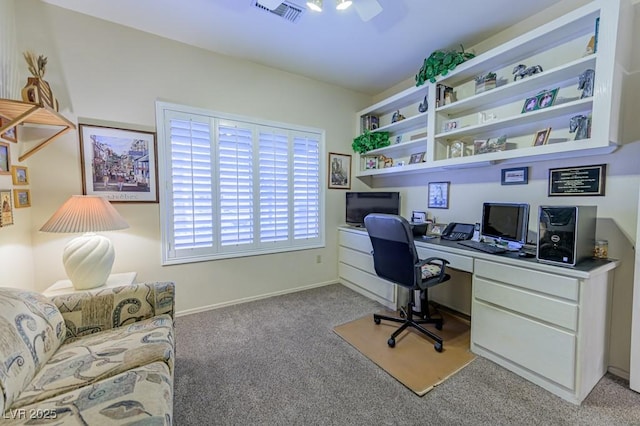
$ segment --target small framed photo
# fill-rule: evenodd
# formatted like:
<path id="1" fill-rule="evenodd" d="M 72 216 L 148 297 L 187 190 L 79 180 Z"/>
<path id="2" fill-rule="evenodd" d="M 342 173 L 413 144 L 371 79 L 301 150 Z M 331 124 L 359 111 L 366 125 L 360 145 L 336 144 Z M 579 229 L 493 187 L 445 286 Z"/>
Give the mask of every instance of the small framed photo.
<path id="1" fill-rule="evenodd" d="M 429 182 L 428 185 L 428 208 L 449 209 L 449 188 L 450 182 Z"/>
<path id="2" fill-rule="evenodd" d="M 412 214 L 411 218 L 411 222 L 418 223 L 423 223 L 427 221 L 427 212 L 421 211 L 413 211 Z"/>
<path id="3" fill-rule="evenodd" d="M 28 185 L 29 181 L 28 168 L 25 166 L 12 166 L 11 169 L 12 176 L 12 180 L 14 185 Z"/>
<path id="4" fill-rule="evenodd" d="M 534 96 L 534 97 L 527 98 L 524 103 L 521 113 L 524 113 L 533 111 L 538 109 L 538 96 Z"/>
<path id="5" fill-rule="evenodd" d="M 369 157 L 364 157 L 364 166 L 365 170 L 370 170 L 379 168 L 378 167 L 378 157 L 376 156 L 367 156 Z"/>
<path id="6" fill-rule="evenodd" d="M 555 89 L 542 92 L 538 96 L 538 109 L 541 109 L 552 106 L 556 98 L 559 88 L 555 88 Z"/>
<path id="7" fill-rule="evenodd" d="M 501 185 L 519 185 L 528 183 L 528 167 L 520 167 L 516 168 L 502 169 L 501 171 Z"/>
<path id="8" fill-rule="evenodd" d="M 17 126 L 14 126 L 4 131 L 0 136 L 0 138 L 11 142 L 16 143 L 18 142 L 18 130 Z M 10 120 L 4 117 L 0 116 L 0 128 L 5 126 Z"/>
<path id="9" fill-rule="evenodd" d="M 79 124 L 83 195 L 100 195 L 112 202 L 158 203 L 157 166 L 157 149 L 155 133 L 151 132 L 83 124 Z"/>
<path id="10" fill-rule="evenodd" d="M 11 172 L 10 149 L 10 145 L 6 143 L 0 142 L 0 175 L 9 175 Z"/>
<path id="11" fill-rule="evenodd" d="M 0 191 L 0 203 L 1 207 L 0 212 L 0 226 L 5 226 L 14 224 L 13 216 L 11 194 L 11 189 L 4 189 Z"/>
<path id="12" fill-rule="evenodd" d="M 443 122 L 442 131 L 445 132 L 449 132 L 453 130 L 458 129 L 460 126 L 460 120 L 448 120 Z"/>
<path id="13" fill-rule="evenodd" d="M 549 128 L 536 132 L 534 139 L 533 146 L 541 146 L 547 144 L 551 130 L 551 126 Z"/>
<path id="14" fill-rule="evenodd" d="M 14 204 L 15 208 L 22 208 L 31 206 L 31 201 L 30 190 L 26 189 L 13 189 L 14 200 Z"/>
<path id="15" fill-rule="evenodd" d="M 410 157 L 409 164 L 414 164 L 423 162 L 425 152 L 419 152 L 421 153 L 416 153 L 411 155 Z"/>
<path id="16" fill-rule="evenodd" d="M 333 189 L 350 189 L 351 185 L 350 175 L 351 173 L 351 155 L 334 153 L 329 153 L 329 177 L 328 188 Z"/>

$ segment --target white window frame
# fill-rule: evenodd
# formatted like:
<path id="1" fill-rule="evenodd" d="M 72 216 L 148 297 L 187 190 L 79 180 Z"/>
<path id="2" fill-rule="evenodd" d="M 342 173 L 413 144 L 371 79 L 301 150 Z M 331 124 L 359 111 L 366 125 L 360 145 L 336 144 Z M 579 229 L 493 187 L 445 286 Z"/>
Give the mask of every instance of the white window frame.
<path id="1" fill-rule="evenodd" d="M 160 209 L 162 256 L 162 265 L 178 264 L 301 250 L 325 247 L 325 198 L 326 164 L 325 131 L 320 129 L 229 114 L 205 109 L 165 102 L 156 101 L 156 117 L 158 144 L 158 169 L 160 198 L 159 205 Z M 304 135 L 318 139 L 318 238 L 298 239 L 294 238 L 293 228 L 294 212 L 292 195 L 288 201 L 289 217 L 289 234 L 288 241 L 260 242 L 259 213 L 259 180 L 257 153 L 258 131 L 265 128 L 283 131 L 289 135 L 289 185 L 293 185 L 293 146 L 292 142 L 294 137 Z M 200 123 L 209 123 L 211 148 L 213 217 L 213 240 L 211 247 L 197 248 L 185 250 L 174 250 L 173 190 L 170 121 L 173 117 L 186 120 L 193 119 Z M 219 156 L 217 147 L 218 137 L 218 124 L 220 123 L 239 122 L 253 129 L 254 156 L 253 160 L 254 214 L 254 243 L 230 247 L 222 247 L 219 236 L 219 195 L 218 174 Z"/>

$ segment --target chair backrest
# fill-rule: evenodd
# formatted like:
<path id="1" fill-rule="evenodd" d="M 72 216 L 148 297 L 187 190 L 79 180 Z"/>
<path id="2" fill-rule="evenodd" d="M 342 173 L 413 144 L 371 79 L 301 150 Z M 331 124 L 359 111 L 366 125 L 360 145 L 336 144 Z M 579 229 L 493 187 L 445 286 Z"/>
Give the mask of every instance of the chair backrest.
<path id="1" fill-rule="evenodd" d="M 408 288 L 415 288 L 417 284 L 415 265 L 419 260 L 410 225 L 407 220 L 400 216 L 387 214 L 371 213 L 365 217 L 364 222 L 372 244 L 374 265 L 377 276 Z"/>

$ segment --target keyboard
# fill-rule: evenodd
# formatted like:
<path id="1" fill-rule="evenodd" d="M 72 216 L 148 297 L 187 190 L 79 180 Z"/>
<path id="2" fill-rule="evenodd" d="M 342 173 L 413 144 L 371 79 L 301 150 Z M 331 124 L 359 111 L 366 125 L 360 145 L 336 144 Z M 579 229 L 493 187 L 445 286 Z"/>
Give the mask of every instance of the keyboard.
<path id="1" fill-rule="evenodd" d="M 507 251 L 507 250 L 501 247 L 496 246 L 485 243 L 469 240 L 462 241 L 458 241 L 458 244 L 488 253 L 494 254 L 503 253 Z"/>

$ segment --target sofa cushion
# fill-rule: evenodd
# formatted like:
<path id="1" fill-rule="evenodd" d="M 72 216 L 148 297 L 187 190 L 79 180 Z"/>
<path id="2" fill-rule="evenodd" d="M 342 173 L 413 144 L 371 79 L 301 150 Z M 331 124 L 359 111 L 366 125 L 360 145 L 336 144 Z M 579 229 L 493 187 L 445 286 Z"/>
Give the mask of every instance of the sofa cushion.
<path id="1" fill-rule="evenodd" d="M 3 425 L 42 424 L 89 425 L 171 425 L 173 412 L 172 375 L 167 365 L 163 362 L 155 362 L 117 375 L 37 403 L 5 412 Z M 38 420 L 29 420 L 30 415 L 40 416 Z"/>
<path id="2" fill-rule="evenodd" d="M 153 318 L 103 332 L 90 335 L 61 346 L 57 352 L 38 373 L 14 402 L 11 408 L 21 407 L 77 389 L 137 367 L 159 361 L 166 363 L 169 368 L 169 372 L 173 375 L 173 319 L 166 314 Z"/>
<path id="3" fill-rule="evenodd" d="M 65 337 L 65 330 L 63 318 L 56 306 L 41 294 L 14 288 L 0 287 L 0 413 L 10 406 L 25 386 L 30 383 L 35 375 L 61 345 Z"/>

